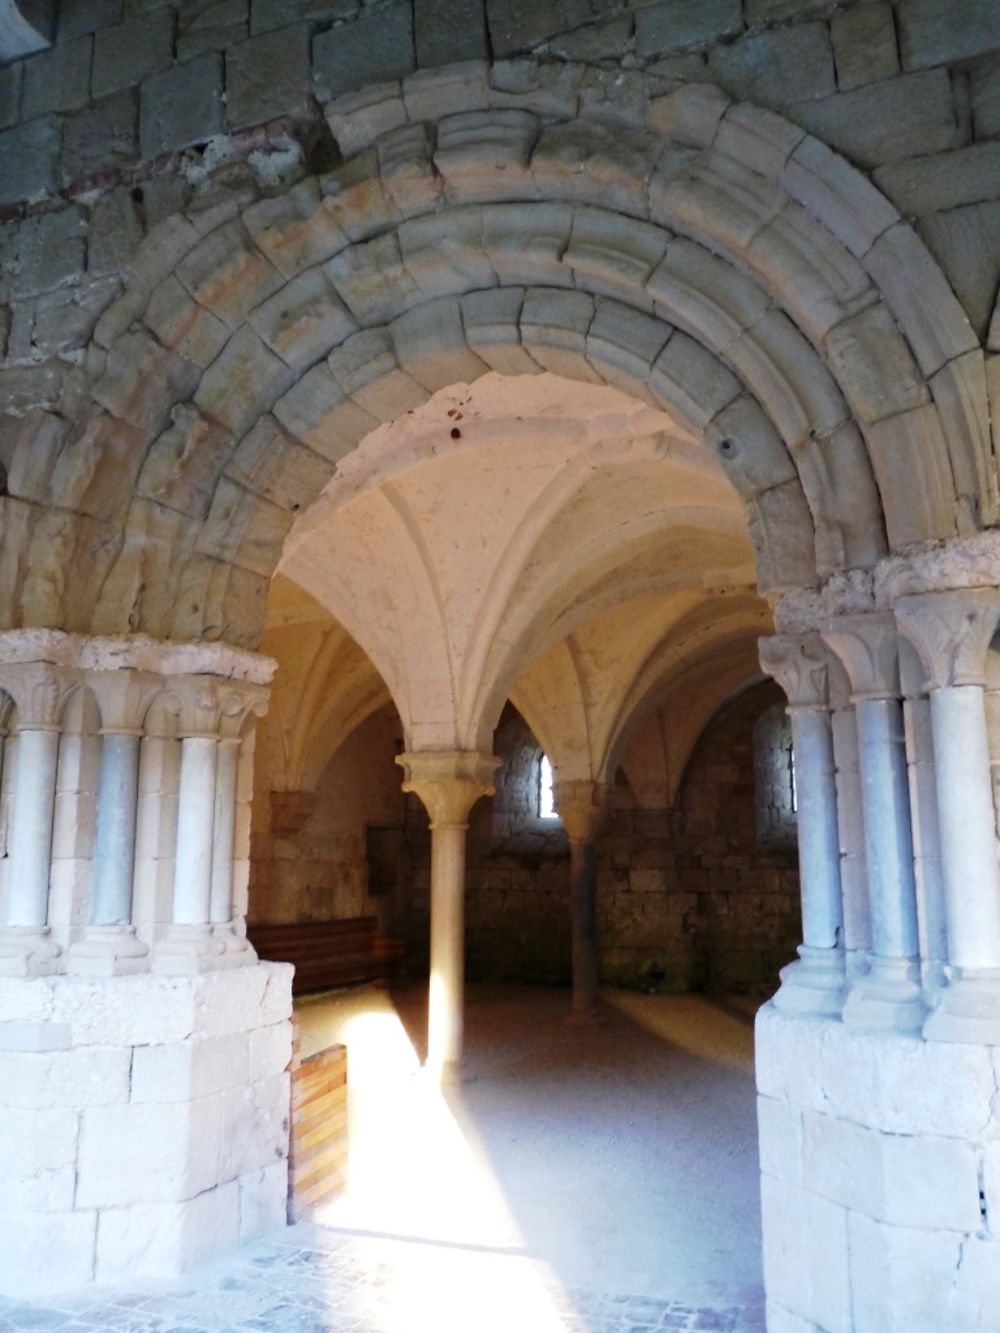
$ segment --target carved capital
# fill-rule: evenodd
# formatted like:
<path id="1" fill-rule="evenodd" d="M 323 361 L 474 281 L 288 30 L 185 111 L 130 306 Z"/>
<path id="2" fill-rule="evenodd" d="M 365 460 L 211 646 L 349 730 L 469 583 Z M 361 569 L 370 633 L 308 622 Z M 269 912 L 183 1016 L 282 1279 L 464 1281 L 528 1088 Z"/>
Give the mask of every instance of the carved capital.
<path id="1" fill-rule="evenodd" d="M 818 633 L 804 633 L 761 637 L 758 641 L 759 655 L 762 669 L 779 684 L 787 696 L 790 709 L 805 710 L 826 709 L 829 705 L 829 675 L 827 650 Z"/>
<path id="2" fill-rule="evenodd" d="M 396 756 L 396 761 L 404 770 L 403 791 L 415 793 L 427 809 L 432 829 L 440 825 L 466 825 L 471 808 L 480 797 L 494 794 L 494 774 L 502 761 L 495 756 L 478 752 L 456 751 L 426 751 L 406 753 Z"/>
<path id="3" fill-rule="evenodd" d="M 1000 589 L 971 589 L 963 591 L 934 592 L 901 598 L 894 608 L 899 630 L 913 646 L 920 658 L 925 675 L 927 689 L 938 689 L 950 686 L 971 685 L 985 686 L 987 653 L 1000 621 Z"/>
<path id="4" fill-rule="evenodd" d="M 606 816 L 609 792 L 608 784 L 585 780 L 569 780 L 553 784 L 556 809 L 571 841 L 589 842 L 595 838 Z"/>
<path id="5" fill-rule="evenodd" d="M 222 740 L 239 740 L 248 726 L 267 713 L 270 692 L 266 686 L 244 683 L 227 682 L 221 691 L 220 708 L 220 732 Z"/>
<path id="6" fill-rule="evenodd" d="M 45 662 L 27 662 L 3 666 L 0 685 L 12 698 L 18 714 L 17 725 L 18 731 L 37 730 L 57 731 L 61 729 L 63 713 L 68 700 L 80 683 L 79 673 L 72 669 Z"/>
<path id="7" fill-rule="evenodd" d="M 262 716 L 266 711 L 268 692 L 264 686 L 201 675 L 187 675 L 171 678 L 162 696 L 163 711 L 177 717 L 177 735 L 181 738 L 198 736 L 218 738 L 238 738 L 250 717 Z"/>
<path id="8" fill-rule="evenodd" d="M 126 669 L 122 670 L 91 670 L 84 673 L 83 680 L 95 698 L 100 713 L 102 733 L 127 734 L 141 734 L 148 709 L 165 684 L 162 678 L 151 673 Z"/>
<path id="9" fill-rule="evenodd" d="M 850 680 L 852 697 L 857 700 L 900 697 L 898 633 L 893 614 L 886 613 L 836 617 L 828 621 L 822 632 L 823 639 L 842 664 Z"/>

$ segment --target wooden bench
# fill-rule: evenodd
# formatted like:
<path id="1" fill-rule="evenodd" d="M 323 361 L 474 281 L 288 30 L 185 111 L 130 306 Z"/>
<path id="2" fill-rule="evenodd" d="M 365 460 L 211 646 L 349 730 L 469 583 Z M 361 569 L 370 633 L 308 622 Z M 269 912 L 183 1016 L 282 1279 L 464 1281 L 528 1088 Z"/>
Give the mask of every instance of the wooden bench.
<path id="1" fill-rule="evenodd" d="M 404 956 L 403 941 L 398 937 L 378 934 L 376 917 L 357 918 L 304 923 L 272 925 L 248 925 L 248 936 L 261 959 L 288 962 L 295 966 L 293 993 L 300 994 L 369 980 L 390 979 L 397 975 Z"/>

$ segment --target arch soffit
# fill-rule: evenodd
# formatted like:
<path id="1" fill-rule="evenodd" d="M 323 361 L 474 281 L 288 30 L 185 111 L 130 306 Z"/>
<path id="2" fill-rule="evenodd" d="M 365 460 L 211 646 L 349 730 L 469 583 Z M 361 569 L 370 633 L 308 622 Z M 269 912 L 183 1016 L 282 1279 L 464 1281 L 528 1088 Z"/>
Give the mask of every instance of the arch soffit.
<path id="1" fill-rule="evenodd" d="M 75 425 L 46 423 L 58 502 L 125 535 L 87 575 L 92 629 L 143 629 L 166 636 L 257 639 L 263 592 L 294 514 L 275 502 L 275 456 L 313 470 L 303 492 L 313 499 L 340 459 L 373 428 L 450 381 L 545 368 L 572 378 L 603 378 L 677 414 L 712 443 L 747 505 L 763 590 L 808 584 L 839 566 L 869 566 L 884 553 L 883 514 L 892 548 L 995 521 L 997 510 L 981 351 L 966 316 L 919 239 L 866 179 L 815 139 L 770 112 L 726 102 L 716 89 L 693 87 L 649 103 L 645 133 L 578 119 L 550 123 L 526 108 L 479 109 L 396 127 L 328 177 L 304 180 L 281 196 L 170 218 L 139 249 L 127 290 L 100 321 L 86 362 L 94 411 Z M 51 530 L 36 555 L 43 584 Z M 173 591 L 169 604 L 153 605 L 152 586 Z"/>

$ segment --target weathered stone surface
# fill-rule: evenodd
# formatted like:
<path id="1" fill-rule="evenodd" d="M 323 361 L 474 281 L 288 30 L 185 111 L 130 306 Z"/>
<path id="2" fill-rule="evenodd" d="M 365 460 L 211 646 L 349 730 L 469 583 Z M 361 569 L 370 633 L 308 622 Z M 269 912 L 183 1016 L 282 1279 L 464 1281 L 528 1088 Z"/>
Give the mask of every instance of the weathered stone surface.
<path id="1" fill-rule="evenodd" d="M 197 368 L 178 354 L 162 347 L 145 332 L 135 331 L 124 335 L 109 353 L 104 373 L 92 389 L 95 399 L 113 413 L 142 431 L 160 431 L 171 406 L 185 398 L 193 389 L 198 379 Z"/>
<path id="2" fill-rule="evenodd" d="M 295 377 L 287 365 L 270 351 L 251 328 L 244 326 L 229 341 L 218 358 L 203 375 L 194 400 L 200 408 L 238 437 L 245 433 L 261 413 L 268 410 L 276 398 L 288 388 Z"/>
<path id="3" fill-rule="evenodd" d="M 633 47 L 634 21 L 630 15 L 624 14 L 604 22 L 591 24 L 572 32 L 555 36 L 546 43 L 545 49 L 562 60 L 590 64 L 622 57 Z"/>
<path id="4" fill-rule="evenodd" d="M 205 517 L 215 484 L 232 449 L 232 437 L 225 429 L 202 417 L 191 406 L 180 404 L 171 411 L 171 425 L 150 447 L 138 479 L 138 492 L 154 502 L 196 518 Z"/>
<path id="5" fill-rule="evenodd" d="M 230 336 L 230 330 L 223 322 L 195 301 L 175 277 L 168 277 L 152 292 L 143 319 L 162 344 L 203 369 L 214 360 Z"/>
<path id="6" fill-rule="evenodd" d="M 573 211 L 568 205 L 557 203 L 542 203 L 529 210 L 516 205 L 494 204 L 482 209 L 482 247 L 500 283 L 529 283 L 541 286 L 572 286 L 572 274 L 562 261 L 572 231 Z"/>
<path id="7" fill-rule="evenodd" d="M 720 39 L 733 37 L 743 33 L 743 20 L 739 0 L 711 0 L 693 7 L 682 0 L 659 0 L 661 2 L 638 9 L 636 16 L 636 39 L 638 53 L 643 56 L 667 55 L 694 47 L 706 46 Z"/>
<path id="8" fill-rule="evenodd" d="M 285 288 L 266 301 L 250 315 L 250 323 L 271 349 L 279 355 L 291 369 L 301 373 L 329 353 L 331 349 L 357 330 L 357 325 L 334 294 L 322 269 L 313 268 L 292 279 Z"/>
<path id="9" fill-rule="evenodd" d="M 592 367 L 586 357 L 586 341 L 596 310 L 593 298 L 582 292 L 529 288 L 525 294 L 520 323 L 523 344 L 534 360 L 552 373 L 597 384 L 603 382 L 599 372 Z"/>
<path id="10" fill-rule="evenodd" d="M 337 384 L 363 411 L 379 421 L 389 422 L 424 403 L 430 395 L 428 391 L 399 365 L 390 333 L 383 329 L 364 330 L 348 339 L 332 353 L 328 361 L 329 370 Z"/>
<path id="11" fill-rule="evenodd" d="M 405 124 L 408 118 L 401 94 L 401 84 L 396 81 L 377 85 L 345 94 L 326 104 L 324 113 L 332 133 L 343 155 L 348 158 L 368 147 L 384 133 Z"/>
<path id="12" fill-rule="evenodd" d="M 953 112 L 949 74 L 944 68 L 917 74 L 906 75 L 828 97 L 796 103 L 795 120 L 861 167 L 870 169 L 920 155 L 957 147 L 961 142 L 961 132 Z"/>
<path id="13" fill-rule="evenodd" d="M 467 59 L 442 69 L 419 69 L 402 81 L 402 94 L 409 121 L 436 121 L 459 110 L 485 109 L 490 106 L 489 65 L 485 59 Z"/>
<path id="14" fill-rule="evenodd" d="M 360 0 L 251 0 L 251 32 L 256 33 L 305 21 L 327 21 L 355 17 L 360 7 Z"/>
<path id="15" fill-rule="evenodd" d="M 318 187 L 314 179 L 309 178 L 273 198 L 262 199 L 244 212 L 243 221 L 254 242 L 280 272 L 290 277 L 327 259 L 348 245 L 347 238 L 337 225 L 329 212 L 323 208 Z"/>
<path id="16" fill-rule="evenodd" d="M 414 15 L 417 64 L 421 67 L 444 65 L 455 62 L 488 57 L 489 53 L 486 31 L 485 11 L 482 0 L 462 0 L 456 5 L 444 9 L 434 0 L 414 0 Z"/>
<path id="17" fill-rule="evenodd" d="M 334 470 L 330 461 L 304 447 L 285 433 L 273 417 L 265 414 L 254 426 L 237 446 L 226 470 L 227 475 L 247 490 L 262 496 L 277 505 L 293 512 L 301 511 L 318 498 Z"/>
<path id="18" fill-rule="evenodd" d="M 95 35 L 92 80 L 92 95 L 98 99 L 138 83 L 170 64 L 173 52 L 173 37 L 174 17 L 170 9 L 164 8 L 147 15 L 130 19 L 121 24 L 100 31 Z"/>
<path id="19" fill-rule="evenodd" d="M 652 98 L 647 109 L 646 122 L 649 129 L 663 137 L 694 148 L 707 148 L 713 143 L 723 116 L 730 105 L 728 97 L 713 84 L 700 84 L 681 88 L 659 97 Z"/>
<path id="20" fill-rule="evenodd" d="M 901 0 L 898 19 L 904 69 L 917 69 L 966 59 L 1000 47 L 1000 14 L 990 0 L 957 0 L 957 4 L 945 0 Z"/>
<path id="21" fill-rule="evenodd" d="M 472 383 L 490 368 L 468 348 L 464 334 L 460 305 L 457 298 L 446 298 L 425 304 L 393 321 L 389 328 L 398 363 L 419 383 L 432 393 L 456 383 Z"/>
<path id="22" fill-rule="evenodd" d="M 503 193 L 515 197 L 535 194 L 532 185 L 526 178 L 530 157 L 538 136 L 539 122 L 532 113 L 510 109 L 461 113 L 447 117 L 439 124 L 434 164 L 443 177 L 448 197 L 458 202 L 470 202 L 496 198 L 500 192 L 488 182 L 498 173 L 502 171 Z"/>
<path id="23" fill-rule="evenodd" d="M 426 214 L 438 204 L 442 193 L 441 180 L 432 160 L 432 141 L 427 129 L 423 124 L 401 126 L 380 139 L 377 150 L 381 179 L 387 194 L 404 217 Z"/>
<path id="24" fill-rule="evenodd" d="M 538 374 L 541 369 L 521 345 L 519 322 L 524 294 L 523 288 L 505 287 L 492 290 L 467 293 L 461 301 L 466 338 L 471 349 L 487 364 L 502 374 Z"/>
<path id="25" fill-rule="evenodd" d="M 710 50 L 709 67 L 724 89 L 739 98 L 774 107 L 783 106 L 805 99 L 818 99 L 834 92 L 836 86 L 832 52 L 827 27 L 820 23 L 805 23 L 790 27 L 768 31 Z"/>
<path id="26" fill-rule="evenodd" d="M 1000 227 L 1000 201 L 994 200 L 931 215 L 922 219 L 918 225 L 919 234 L 942 269 L 980 339 L 986 335 L 993 309 L 993 298 L 1000 280 L 1000 255 L 994 242 Z"/>
<path id="27" fill-rule="evenodd" d="M 138 159 L 136 94 L 131 90 L 125 90 L 101 101 L 89 110 L 82 111 L 66 119 L 63 131 L 62 178 L 65 183 L 79 182 L 102 171 L 132 164 Z"/>
<path id="28" fill-rule="evenodd" d="M 204 141 L 221 131 L 223 119 L 222 58 L 214 53 L 205 53 L 200 57 L 172 67 L 147 79 L 141 87 L 139 132 L 143 158 L 150 158 Z"/>
<path id="29" fill-rule="evenodd" d="M 90 96 L 90 68 L 93 39 L 88 35 L 56 46 L 30 59 L 24 65 L 21 107 L 21 118 L 25 120 L 51 112 L 75 110 L 88 104 Z"/>
<path id="30" fill-rule="evenodd" d="M 96 201 L 91 211 L 87 261 L 88 273 L 95 275 L 116 275 L 123 272 L 142 239 L 144 231 L 138 208 L 129 190 L 117 190 Z"/>
<path id="31" fill-rule="evenodd" d="M 891 6 L 880 1 L 876 3 L 835 13 L 830 21 L 838 88 L 843 92 L 891 77 L 898 73 L 899 63 L 894 18 Z"/>
<path id="32" fill-rule="evenodd" d="M 186 60 L 207 50 L 218 50 L 235 44 L 248 36 L 250 0 L 211 0 L 207 4 L 200 0 L 181 0 L 177 23 L 176 50 L 178 59 Z"/>
<path id="33" fill-rule="evenodd" d="M 23 73 L 23 65 L 18 63 L 0 68 L 0 131 L 16 123 L 20 104 Z"/>
<path id="34" fill-rule="evenodd" d="M 870 455 L 882 498 L 890 547 L 897 548 L 913 542 L 953 536 L 956 531 L 956 516 L 950 461 L 938 414 L 931 404 L 883 420 L 868 427 L 866 434 Z M 917 457 L 922 459 L 919 472 L 908 472 L 907 461 Z"/>
<path id="35" fill-rule="evenodd" d="M 432 297 L 495 286 L 498 277 L 489 258 L 483 251 L 483 212 L 477 207 L 450 210 L 446 215 L 430 214 L 404 223 L 398 233 L 403 261 L 407 272 L 427 296 Z"/>
<path id="36" fill-rule="evenodd" d="M 834 372 L 849 393 L 854 411 L 863 422 L 873 422 L 927 402 L 928 391 L 904 339 L 899 336 L 890 312 L 881 303 L 841 322 L 826 334 L 826 346 Z"/>
<path id="37" fill-rule="evenodd" d="M 83 275 L 85 250 L 84 238 L 86 230 L 83 216 L 77 208 L 70 208 L 37 215 L 26 220 L 19 230 L 15 275 L 12 286 L 13 294 L 20 296 L 32 295 L 75 283 Z"/>
<path id="38" fill-rule="evenodd" d="M 513 60 L 495 59 L 490 69 L 491 104 L 497 107 L 515 105 L 539 115 L 563 118 L 573 115 L 578 104 L 578 91 L 583 71 L 579 64 L 541 66 L 534 60 Z"/>
<path id="39" fill-rule="evenodd" d="M 291 390 L 276 402 L 273 409 L 274 415 L 291 434 L 326 459 L 336 463 L 380 422 L 353 402 L 334 379 L 326 364 L 314 367 L 298 380 Z"/>
<path id="40" fill-rule="evenodd" d="M 10 204 L 38 197 L 52 191 L 56 183 L 60 128 L 58 119 L 44 116 L 0 133 L 0 159 L 6 164 L 0 182 L 0 204 Z"/>
<path id="41" fill-rule="evenodd" d="M 649 389 L 657 400 L 671 413 L 676 413 L 684 426 L 703 430 L 716 415 L 739 395 L 741 388 L 740 382 L 722 362 L 707 351 L 701 343 L 681 332 L 674 332 L 653 366 L 649 378 Z"/>
<path id="42" fill-rule="evenodd" d="M 228 49 L 226 55 L 226 120 L 232 130 L 271 120 L 283 115 L 301 113 L 306 107 L 309 89 L 309 29 L 305 24 L 255 37 Z"/>
<path id="43" fill-rule="evenodd" d="M 227 223 L 211 232 L 189 252 L 177 266 L 177 276 L 196 300 L 219 317 L 231 328 L 235 328 L 253 308 L 283 285 L 282 277 L 263 255 L 250 245 L 240 224 L 236 221 Z"/>
<path id="44" fill-rule="evenodd" d="M 232 563 L 269 579 L 280 559 L 284 540 L 293 518 L 291 513 L 247 491 L 223 476 L 214 492 L 210 510 L 198 538 L 197 551 L 216 559 Z"/>
<path id="45" fill-rule="evenodd" d="M 330 29 L 314 38 L 312 50 L 315 91 L 321 102 L 365 86 L 403 78 L 415 68 L 413 12 L 409 5 L 399 4 L 365 14 L 352 23 Z"/>
<path id="46" fill-rule="evenodd" d="M 364 244 L 355 245 L 343 251 L 324 266 L 337 292 L 357 321 L 363 325 L 382 322 L 386 318 L 398 313 L 416 297 L 418 288 L 403 266 L 398 237 L 390 233 Z"/>
<path id="47" fill-rule="evenodd" d="M 121 516 L 128 504 L 144 452 L 141 436 L 135 427 L 102 413 L 76 426 L 70 434 L 54 466 L 52 476 L 53 503 L 63 509 L 84 513 L 99 519 L 112 519 Z"/>
<path id="48" fill-rule="evenodd" d="M 102 278 L 72 289 L 66 289 L 40 297 L 36 300 L 32 342 L 37 351 L 46 356 L 71 352 L 85 346 L 101 313 L 121 288 L 117 278 Z"/>

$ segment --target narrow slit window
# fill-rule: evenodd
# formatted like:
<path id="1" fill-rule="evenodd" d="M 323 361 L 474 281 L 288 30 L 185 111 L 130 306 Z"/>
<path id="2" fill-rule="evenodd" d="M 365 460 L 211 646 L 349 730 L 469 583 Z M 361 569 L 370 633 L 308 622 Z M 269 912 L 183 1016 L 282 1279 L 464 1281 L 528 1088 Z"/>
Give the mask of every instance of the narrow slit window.
<path id="1" fill-rule="evenodd" d="M 547 756 L 543 754 L 539 758 L 538 771 L 538 815 L 542 818 L 557 818 L 557 813 L 554 801 L 552 766 Z"/>

